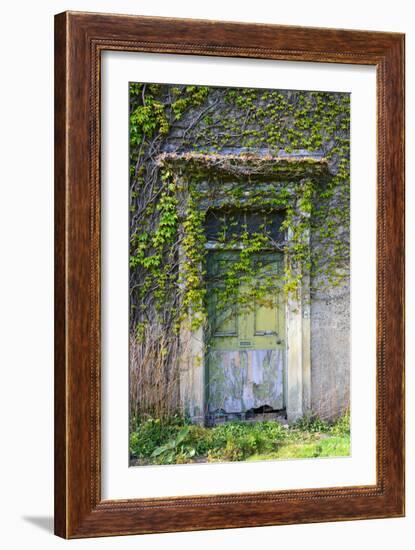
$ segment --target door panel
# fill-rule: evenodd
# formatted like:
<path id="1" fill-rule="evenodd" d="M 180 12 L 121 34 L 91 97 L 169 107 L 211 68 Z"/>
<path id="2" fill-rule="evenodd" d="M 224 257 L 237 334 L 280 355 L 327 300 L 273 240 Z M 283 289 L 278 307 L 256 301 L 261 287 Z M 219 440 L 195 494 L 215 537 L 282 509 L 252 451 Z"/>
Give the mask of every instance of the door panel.
<path id="1" fill-rule="evenodd" d="M 224 284 L 225 274 L 239 259 L 239 251 L 211 251 L 208 255 L 207 273 L 208 277 L 208 307 L 209 327 L 207 336 L 208 344 L 207 360 L 208 378 L 207 402 L 209 412 L 222 411 L 229 413 L 239 413 L 266 405 L 278 410 L 284 408 L 283 393 L 285 310 L 283 298 L 277 284 L 270 289 L 264 283 L 265 277 L 279 274 L 283 266 L 283 254 L 265 252 L 255 259 L 257 275 L 253 282 L 247 283 L 242 276 L 236 296 L 224 298 Z"/>
<path id="2" fill-rule="evenodd" d="M 219 306 L 219 298 L 217 289 L 213 289 L 211 298 L 212 302 L 212 313 L 214 321 L 214 324 L 212 324 L 213 334 L 214 337 L 238 337 L 238 322 L 236 305 L 231 303 L 228 307 L 224 309 Z"/>
<path id="3" fill-rule="evenodd" d="M 284 364 L 283 351 L 280 347 L 279 349 L 257 350 L 211 350 L 209 356 L 209 412 L 222 411 L 229 413 L 237 413 L 267 405 L 276 410 L 284 408 L 283 397 L 283 368 Z"/>

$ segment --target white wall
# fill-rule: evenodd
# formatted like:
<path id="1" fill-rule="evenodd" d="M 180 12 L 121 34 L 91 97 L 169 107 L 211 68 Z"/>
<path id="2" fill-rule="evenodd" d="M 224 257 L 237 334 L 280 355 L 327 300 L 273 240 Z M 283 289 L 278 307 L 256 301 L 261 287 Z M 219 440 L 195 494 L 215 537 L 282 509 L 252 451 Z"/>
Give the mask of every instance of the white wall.
<path id="1" fill-rule="evenodd" d="M 54 548 L 69 544 L 51 535 L 52 495 L 52 349 L 52 273 L 53 79 L 53 14 L 66 9 L 306 25 L 407 32 L 407 97 L 415 97 L 415 32 L 411 15 L 411 2 L 402 0 L 367 2 L 356 0 L 340 3 L 318 0 L 289 2 L 258 0 L 248 2 L 215 0 L 205 2 L 156 0 L 130 1 L 125 0 L 53 1 L 32 2 L 19 0 L 3 2 L 0 24 L 1 55 L 0 115 L 1 187 L 4 195 L 0 201 L 1 247 L 0 323 L 1 327 L 0 363 L 3 380 L 0 385 L 1 450 L 0 487 L 1 525 L 0 540 L 3 548 Z M 414 338 L 407 338 L 407 517 L 403 519 L 366 521 L 150 536 L 87 540 L 71 543 L 79 547 L 132 548 L 140 544 L 145 549 L 209 547 L 224 548 L 276 547 L 335 549 L 370 546 L 381 550 L 396 546 L 404 549 L 412 547 L 415 530 L 415 409 Z M 415 289 L 409 282 L 415 280 L 415 246 L 409 236 L 415 233 L 414 157 L 408 154 L 407 167 L 408 282 L 407 291 L 408 336 L 415 330 Z M 415 150 L 415 120 L 413 103 L 407 103 L 407 152 Z"/>

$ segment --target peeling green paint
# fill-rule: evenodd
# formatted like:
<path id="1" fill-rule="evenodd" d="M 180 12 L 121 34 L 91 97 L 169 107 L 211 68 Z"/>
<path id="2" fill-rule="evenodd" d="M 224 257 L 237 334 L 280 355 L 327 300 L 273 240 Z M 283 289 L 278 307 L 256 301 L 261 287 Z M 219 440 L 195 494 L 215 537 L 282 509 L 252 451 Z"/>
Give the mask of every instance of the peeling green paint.
<path id="1" fill-rule="evenodd" d="M 232 351 L 214 350 L 209 353 L 208 361 L 209 367 L 209 382 L 208 405 L 209 413 L 222 410 L 228 413 L 237 413 L 267 405 L 277 410 L 283 409 L 283 350 L 279 349 L 272 350 L 242 350 Z"/>
<path id="2" fill-rule="evenodd" d="M 283 408 L 283 370 L 285 347 L 285 305 L 278 287 L 267 287 L 258 300 L 258 290 L 264 277 L 275 277 L 282 268 L 282 254 L 264 253 L 256 259 L 262 261 L 255 278 L 247 284 L 240 278 L 237 287 L 237 297 L 231 295 L 218 303 L 215 299 L 215 291 L 220 290 L 221 274 L 229 270 L 231 264 L 238 261 L 238 255 L 231 251 L 214 251 L 209 254 L 208 269 L 208 280 L 213 281 L 216 286 L 210 290 L 209 325 L 211 329 L 207 358 L 208 368 L 208 393 L 207 397 L 209 413 L 222 410 L 228 413 L 237 413 L 267 405 L 277 410 Z M 255 288 L 256 294 L 251 300 L 250 289 L 251 285 Z M 241 296 L 249 298 L 246 302 L 237 298 Z"/>

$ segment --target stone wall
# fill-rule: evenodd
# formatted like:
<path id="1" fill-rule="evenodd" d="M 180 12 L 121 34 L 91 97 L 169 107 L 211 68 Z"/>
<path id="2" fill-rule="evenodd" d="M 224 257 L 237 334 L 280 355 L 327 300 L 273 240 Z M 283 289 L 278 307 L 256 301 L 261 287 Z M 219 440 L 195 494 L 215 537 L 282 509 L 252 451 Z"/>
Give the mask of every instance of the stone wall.
<path id="1" fill-rule="evenodd" d="M 350 402 L 350 303 L 349 286 L 348 282 L 339 289 L 328 291 L 323 295 L 312 298 L 311 303 L 311 410 L 322 418 L 329 419 L 340 415 L 346 411 Z"/>

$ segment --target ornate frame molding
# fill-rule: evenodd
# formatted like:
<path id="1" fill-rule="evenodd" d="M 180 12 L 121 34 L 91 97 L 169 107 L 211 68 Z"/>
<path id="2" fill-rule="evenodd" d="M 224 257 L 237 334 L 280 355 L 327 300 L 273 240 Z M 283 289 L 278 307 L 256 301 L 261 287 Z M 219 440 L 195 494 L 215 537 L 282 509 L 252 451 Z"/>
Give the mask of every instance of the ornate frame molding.
<path id="1" fill-rule="evenodd" d="M 68 538 L 282 524 L 400 516 L 404 515 L 404 332 L 403 311 L 404 289 L 404 34 L 389 33 L 141 17 L 120 15 L 65 12 L 55 17 L 55 435 L 55 533 Z M 138 51 L 374 65 L 377 71 L 378 182 L 377 191 L 377 480 L 375 485 L 241 494 L 106 501 L 101 500 L 100 455 L 100 105 L 100 53 L 105 50 Z"/>

